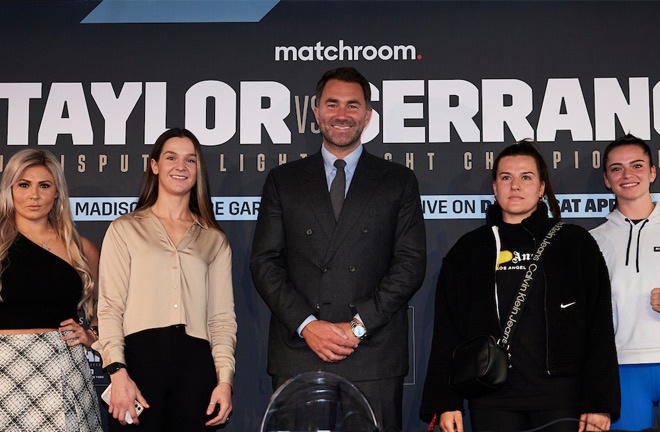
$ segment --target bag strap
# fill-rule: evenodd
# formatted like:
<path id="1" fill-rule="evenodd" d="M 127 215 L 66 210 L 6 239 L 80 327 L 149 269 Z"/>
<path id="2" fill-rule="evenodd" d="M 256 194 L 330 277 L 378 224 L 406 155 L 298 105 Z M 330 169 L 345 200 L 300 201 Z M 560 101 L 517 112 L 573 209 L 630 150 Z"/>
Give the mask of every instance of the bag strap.
<path id="1" fill-rule="evenodd" d="M 540 244 L 529 265 L 512 303 L 511 307 L 507 316 L 507 321 L 498 344 L 508 351 L 509 347 L 509 340 L 519 320 L 523 309 L 526 303 L 527 295 L 527 291 L 532 285 L 533 280 L 540 265 L 546 248 L 550 245 L 550 241 L 564 225 L 563 222 L 557 222 L 546 235 L 544 239 Z"/>

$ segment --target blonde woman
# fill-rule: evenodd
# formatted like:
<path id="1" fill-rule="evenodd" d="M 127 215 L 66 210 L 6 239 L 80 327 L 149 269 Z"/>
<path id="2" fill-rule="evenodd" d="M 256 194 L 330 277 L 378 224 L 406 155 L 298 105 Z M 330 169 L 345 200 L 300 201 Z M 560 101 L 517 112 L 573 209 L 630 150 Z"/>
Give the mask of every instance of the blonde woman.
<path id="1" fill-rule="evenodd" d="M 157 139 L 151 151 L 148 171 L 144 175 L 136 210 L 115 220 L 110 226 L 103 241 L 100 268 L 99 301 L 99 350 L 112 383 L 109 411 L 111 416 L 110 431 L 137 428 L 125 425 L 127 412 L 140 431 L 205 431 L 226 423 L 232 408 L 231 396 L 234 371 L 237 324 L 234 309 L 231 267 L 231 249 L 213 214 L 205 166 L 199 141 L 189 130 L 176 128 L 168 130 Z M 138 419 L 134 404 L 136 399 L 145 408 Z"/>
<path id="2" fill-rule="evenodd" d="M 98 249 L 88 240 L 78 235 L 74 227 L 68 201 L 68 190 L 61 166 L 52 154 L 44 150 L 27 149 L 18 152 L 8 161 L 0 186 L 0 431 L 49 431 L 56 432 L 101 431 L 97 400 L 83 346 L 89 348 L 97 338 L 92 331 L 83 329 L 77 322 L 77 309 L 82 306 L 89 323 L 94 320 L 94 285 L 98 263 Z"/>

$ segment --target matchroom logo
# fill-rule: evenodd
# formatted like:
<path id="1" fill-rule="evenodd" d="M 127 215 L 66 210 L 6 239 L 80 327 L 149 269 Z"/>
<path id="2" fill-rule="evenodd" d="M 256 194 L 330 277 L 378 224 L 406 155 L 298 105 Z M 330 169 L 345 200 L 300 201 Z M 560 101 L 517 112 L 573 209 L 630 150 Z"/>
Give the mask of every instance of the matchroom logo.
<path id="1" fill-rule="evenodd" d="M 388 61 L 393 60 L 398 61 L 421 60 L 423 55 L 417 53 L 415 45 L 393 45 L 395 46 L 383 45 L 378 47 L 370 45 L 346 45 L 343 40 L 339 40 L 337 45 L 332 45 L 324 46 L 320 40 L 315 45 L 303 46 L 274 46 L 275 61 L 351 61 L 364 60 L 368 61 L 379 60 Z"/>

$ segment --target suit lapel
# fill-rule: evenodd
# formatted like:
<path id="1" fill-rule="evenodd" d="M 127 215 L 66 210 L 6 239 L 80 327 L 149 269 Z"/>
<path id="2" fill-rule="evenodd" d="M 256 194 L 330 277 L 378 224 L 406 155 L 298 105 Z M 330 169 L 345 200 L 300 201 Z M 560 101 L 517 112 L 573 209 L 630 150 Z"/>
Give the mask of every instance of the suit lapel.
<path id="1" fill-rule="evenodd" d="M 337 250 L 356 223 L 360 220 L 363 214 L 369 207 L 374 192 L 381 181 L 384 173 L 376 171 L 371 160 L 372 156 L 367 153 L 365 148 L 361 156 L 352 179 L 346 199 L 343 206 L 339 221 L 337 222 L 326 257 L 328 260 L 335 254 Z M 330 212 L 332 216 L 332 210 L 330 207 Z"/>
<path id="2" fill-rule="evenodd" d="M 301 178 L 302 186 L 304 190 L 311 209 L 328 239 L 332 237 L 336 226 L 325 175 L 325 170 L 320 152 L 308 157 L 309 162 Z"/>

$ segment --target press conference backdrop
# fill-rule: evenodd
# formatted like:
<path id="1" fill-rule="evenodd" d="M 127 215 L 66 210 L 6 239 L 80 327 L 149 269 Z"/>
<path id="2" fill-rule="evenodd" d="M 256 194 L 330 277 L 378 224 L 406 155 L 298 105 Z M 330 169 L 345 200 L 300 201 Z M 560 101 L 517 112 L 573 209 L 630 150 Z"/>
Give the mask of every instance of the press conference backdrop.
<path id="1" fill-rule="evenodd" d="M 234 412 L 226 431 L 256 431 L 271 392 L 271 382 L 265 371 L 269 311 L 256 292 L 249 275 L 248 260 L 263 180 L 271 168 L 318 151 L 321 141 L 312 111 L 315 83 L 325 70 L 341 66 L 356 66 L 372 84 L 374 113 L 363 138 L 369 152 L 413 169 L 419 180 L 427 228 L 428 268 L 424 285 L 410 302 L 410 366 L 404 394 L 404 427 L 407 432 L 425 430 L 417 416 L 432 333 L 434 288 L 442 258 L 459 236 L 483 223 L 485 204 L 492 199 L 490 175 L 495 154 L 516 139 L 535 138 L 548 163 L 565 219 L 591 229 L 614 205 L 602 182 L 602 152 L 607 143 L 628 131 L 650 142 L 657 160 L 660 125 L 660 35 L 657 29 L 659 2 L 295 1 L 6 1 L 0 2 L 0 170 L 15 152 L 27 147 L 49 149 L 61 159 L 71 190 L 72 206 L 79 230 L 99 246 L 109 222 L 132 209 L 152 143 L 165 128 L 185 125 L 202 141 L 209 169 L 216 216 L 228 236 L 234 252 L 234 286 L 239 327 Z M 99 366 L 99 358 L 88 354 L 99 391 L 107 382 Z"/>

